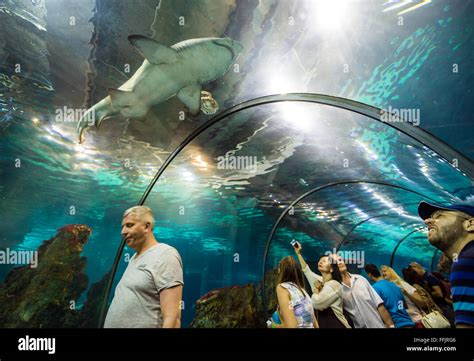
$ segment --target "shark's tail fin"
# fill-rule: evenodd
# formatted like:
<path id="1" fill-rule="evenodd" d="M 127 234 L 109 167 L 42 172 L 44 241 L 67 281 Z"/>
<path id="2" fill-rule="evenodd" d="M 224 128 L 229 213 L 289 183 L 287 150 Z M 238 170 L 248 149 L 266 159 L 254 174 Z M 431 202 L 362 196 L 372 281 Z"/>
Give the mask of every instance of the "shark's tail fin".
<path id="1" fill-rule="evenodd" d="M 110 97 L 106 97 L 92 107 L 86 111 L 79 121 L 77 127 L 77 131 L 79 138 L 79 143 L 82 143 L 83 139 L 83 133 L 84 129 L 88 127 L 93 125 L 98 128 L 104 119 L 117 113 L 112 107 Z"/>

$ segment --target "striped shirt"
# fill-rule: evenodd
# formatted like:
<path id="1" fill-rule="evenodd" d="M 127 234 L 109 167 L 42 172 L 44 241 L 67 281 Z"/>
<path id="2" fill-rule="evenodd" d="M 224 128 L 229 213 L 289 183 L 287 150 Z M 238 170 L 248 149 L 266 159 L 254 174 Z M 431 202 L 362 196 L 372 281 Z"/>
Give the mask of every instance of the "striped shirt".
<path id="1" fill-rule="evenodd" d="M 474 241 L 472 241 L 466 245 L 460 253 L 457 260 L 453 263 L 450 276 L 450 282 L 455 314 L 455 324 L 466 324 L 474 326 Z"/>

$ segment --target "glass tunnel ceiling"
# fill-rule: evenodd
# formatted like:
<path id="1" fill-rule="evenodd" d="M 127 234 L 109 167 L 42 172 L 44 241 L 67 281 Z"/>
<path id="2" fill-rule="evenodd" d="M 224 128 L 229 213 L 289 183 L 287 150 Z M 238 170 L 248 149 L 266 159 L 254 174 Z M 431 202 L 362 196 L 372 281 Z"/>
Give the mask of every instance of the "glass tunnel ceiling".
<path id="1" fill-rule="evenodd" d="M 94 231 L 80 255 L 88 260 L 84 273 L 90 281 L 77 303 L 81 306 L 93 284 L 106 278 L 120 243 L 120 222 L 124 210 L 138 202 L 159 167 L 181 140 L 210 117 L 203 113 L 176 123 L 176 113 L 185 108 L 176 97 L 152 110 L 145 120 L 117 118 L 104 121 L 99 131 L 91 129 L 87 143 L 78 146 L 75 124 L 56 124 L 55 111 L 64 107 L 79 109 L 100 101 L 110 87 L 117 88 L 144 62 L 127 40 L 129 34 L 152 34 L 158 42 L 168 45 L 196 37 L 227 36 L 241 42 L 245 49 L 237 61 L 241 72 L 229 71 L 223 78 L 206 85 L 222 109 L 268 94 L 298 92 L 331 94 L 385 108 L 420 109 L 423 127 L 472 158 L 473 154 L 470 118 L 472 78 L 472 25 L 469 17 L 474 1 L 437 1 L 404 13 L 404 26 L 398 25 L 399 15 L 386 0 L 364 4 L 357 1 L 343 10 L 318 9 L 315 0 L 239 2 L 204 1 L 168 0 L 142 0 L 139 5 L 125 8 L 110 0 L 86 0 L 78 2 L 56 1 L 23 2 L 9 1 L 1 13 L 0 55 L 5 59 L 0 76 L 0 131 L 6 138 L 0 144 L 3 217 L 1 246 L 21 250 L 34 250 L 63 226 L 72 223 L 88 225 Z M 157 238 L 177 247 L 183 257 L 186 276 L 184 326 L 193 318 L 193 303 L 212 288 L 260 281 L 265 247 L 275 221 L 293 200 L 313 188 L 331 182 L 368 178 L 399 185 L 441 201 L 467 198 L 472 192 L 472 176 L 461 156 L 459 165 L 470 181 L 446 164 L 456 158 L 440 144 L 433 148 L 444 160 L 412 139 L 404 143 L 407 137 L 362 116 L 334 109 L 329 113 L 341 119 L 312 119 L 299 123 L 285 117 L 301 110 L 281 111 L 281 118 L 271 105 L 230 115 L 192 141 L 166 170 L 146 202 L 158 214 Z M 296 237 L 306 243 L 307 256 L 314 260 L 324 248 L 347 238 L 340 250 L 351 250 L 356 244 L 380 253 L 380 262 L 387 263 L 399 229 L 401 237 L 412 229 L 409 216 L 415 216 L 416 194 L 389 186 L 365 184 L 342 184 L 319 191 L 295 206 L 295 214 L 285 216 L 269 245 L 266 269 L 271 269 L 280 256 L 287 255 L 289 238 Z M 395 251 L 394 266 L 401 267 L 410 251 L 430 267 L 423 232 L 414 232 Z M 217 159 L 230 149 L 238 149 L 235 154 L 257 156 L 257 170 L 217 169 Z M 403 217 L 390 211 L 378 194 L 403 207 Z M 122 253 L 113 284 L 117 282 L 126 267 Z M 186 16 L 187 27 L 170 24 L 177 14 Z M 17 60 L 23 61 L 22 74 L 16 74 L 12 69 Z M 390 226 L 390 240 L 385 240 L 378 230 Z M 4 278 L 12 267 L 0 267 L 0 276 Z M 13 168 L 13 159 L 21 159 L 22 168 Z M 67 21 L 72 13 L 77 23 L 72 28 Z M 359 210 L 371 218 L 355 228 L 364 217 Z M 415 135 L 426 145 L 422 130 Z M 453 73 L 452 64 L 458 64 L 460 73 Z M 119 71 L 130 64 L 131 74 Z M 293 27 L 288 27 L 289 16 L 296 20 Z M 240 255 L 239 263 L 233 263 L 235 252 Z M 227 125 L 234 133 L 222 134 Z M 340 71 L 347 62 L 351 71 Z M 334 19 L 333 27 L 322 23 Z M 268 118 L 266 128 L 261 120 Z"/>
<path id="2" fill-rule="evenodd" d="M 330 250 L 364 250 L 368 262 L 399 265 L 416 259 L 427 267 L 431 266 L 434 249 L 426 240 L 421 219 L 417 215 L 417 205 L 421 199 L 443 202 L 461 201 L 473 195 L 472 179 L 438 154 L 438 150 L 450 157 L 457 156 L 465 172 L 472 172 L 472 163 L 423 131 L 408 124 L 385 123 L 360 113 L 377 114 L 378 110 L 355 102 L 326 96 L 295 94 L 269 97 L 238 106 L 202 126 L 173 152 L 158 172 L 156 182 L 151 184 L 140 201 L 156 212 L 156 233 L 159 240 L 174 245 L 182 255 L 185 268 L 185 284 L 193 284 L 192 295 L 184 288 L 184 301 L 189 304 L 214 288 L 261 281 L 263 272 L 275 267 L 281 258 L 293 253 L 288 242 L 295 237 L 304 244 L 306 257 L 313 260 Z M 276 223 L 290 204 L 309 192 L 307 196 L 302 199 Z M 409 135 L 413 131 L 431 148 Z M 115 284 L 121 274 L 122 264 L 115 276 Z M 272 227 L 276 227 L 274 236 L 269 239 Z M 185 309 L 184 320 L 191 317 Z M 312 101 L 322 101 L 329 104 L 319 104 Z"/>

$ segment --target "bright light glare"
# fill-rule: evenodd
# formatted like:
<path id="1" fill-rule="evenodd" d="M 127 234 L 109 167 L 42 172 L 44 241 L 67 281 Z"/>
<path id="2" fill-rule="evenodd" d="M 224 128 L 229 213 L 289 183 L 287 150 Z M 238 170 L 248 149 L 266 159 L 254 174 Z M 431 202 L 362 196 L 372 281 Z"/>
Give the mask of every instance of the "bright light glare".
<path id="1" fill-rule="evenodd" d="M 408 4 L 409 4 L 413 1 L 411 0 L 403 0 L 390 6 L 383 10 L 383 12 L 387 12 L 390 11 L 403 7 Z M 388 2 L 384 4 L 382 5 L 386 5 L 390 3 L 391 2 Z"/>
<path id="2" fill-rule="evenodd" d="M 315 127 L 319 113 L 316 109 L 312 108 L 309 111 L 308 107 L 301 103 L 295 102 L 285 102 L 278 104 L 278 108 L 283 118 L 292 126 L 297 129 L 305 131 L 313 130 Z"/>
<path id="3" fill-rule="evenodd" d="M 182 174 L 184 179 L 188 181 L 192 181 L 194 180 L 194 176 L 192 172 L 188 171 L 183 171 L 183 173 Z"/>
<path id="4" fill-rule="evenodd" d="M 372 150 L 370 146 L 359 140 L 355 141 L 363 148 L 368 155 L 369 156 L 369 160 L 377 160 L 378 158 L 378 157 L 377 153 Z"/>
<path id="5" fill-rule="evenodd" d="M 202 155 L 201 154 L 197 154 L 197 155 L 193 157 L 193 161 L 192 161 L 194 165 L 202 169 L 206 169 L 208 168 L 208 164 L 202 159 Z"/>
<path id="6" fill-rule="evenodd" d="M 93 150 L 88 147 L 87 147 L 82 144 L 75 143 L 77 144 L 74 145 L 75 153 L 76 157 L 80 159 L 87 159 L 85 158 L 93 159 L 95 155 L 96 156 L 98 152 Z"/>
<path id="7" fill-rule="evenodd" d="M 59 127 L 55 125 L 51 125 L 51 127 L 52 131 L 62 136 L 63 137 L 67 137 L 67 134 Z"/>
<path id="8" fill-rule="evenodd" d="M 79 144 L 76 144 L 75 146 L 76 156 L 81 159 L 87 158 L 89 156 L 86 154 L 86 150 L 83 145 Z"/>
<path id="9" fill-rule="evenodd" d="M 422 0 L 421 2 L 413 6 L 398 13 L 397 15 L 401 15 L 414 10 L 418 9 L 418 8 L 426 5 L 431 3 L 431 0 Z"/>
<path id="10" fill-rule="evenodd" d="M 267 76 L 266 87 L 268 92 L 278 94 L 282 94 L 301 91 L 301 84 L 295 84 L 295 81 L 291 77 L 285 76 L 284 70 L 279 67 L 268 67 L 273 71 Z"/>
<path id="11" fill-rule="evenodd" d="M 349 7 L 353 1 L 349 0 L 309 0 L 309 3 L 312 9 L 312 13 L 314 14 L 315 18 L 315 25 L 318 29 L 327 30 L 336 30 L 342 26 L 342 25 L 346 24 L 351 15 L 348 11 Z"/>
<path id="12" fill-rule="evenodd" d="M 433 1 L 430 0 L 418 0 L 420 1 L 416 4 L 412 6 L 398 12 L 397 15 L 401 15 L 412 11 L 429 4 Z M 393 10 L 400 9 L 414 2 L 412 1 L 414 0 L 403 0 L 399 2 L 384 9 L 383 12 L 388 12 Z M 392 2 L 388 2 L 384 4 L 382 5 L 384 6 L 389 4 Z"/>

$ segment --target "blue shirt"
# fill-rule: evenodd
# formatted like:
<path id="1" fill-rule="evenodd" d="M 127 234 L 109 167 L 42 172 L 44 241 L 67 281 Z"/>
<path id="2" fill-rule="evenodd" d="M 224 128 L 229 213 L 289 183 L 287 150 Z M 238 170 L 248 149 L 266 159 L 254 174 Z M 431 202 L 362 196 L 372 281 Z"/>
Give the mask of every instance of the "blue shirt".
<path id="1" fill-rule="evenodd" d="M 441 287 L 440 288 L 443 294 L 443 298 L 437 298 L 433 297 L 433 299 L 438 306 L 443 309 L 447 306 L 447 303 L 444 297 L 445 296 L 440 282 L 432 273 L 426 272 L 425 272 L 423 276 L 424 279 L 427 283 L 430 288 L 430 295 L 432 290 L 435 286 Z"/>
<path id="2" fill-rule="evenodd" d="M 394 323 L 397 328 L 410 326 L 413 327 L 414 323 L 411 319 L 404 307 L 404 297 L 402 292 L 398 286 L 391 282 L 386 280 L 380 280 L 374 283 L 373 287 L 383 300 L 384 304 L 388 311 Z"/>
<path id="3" fill-rule="evenodd" d="M 455 315 L 455 324 L 463 324 L 474 325 L 474 241 L 472 241 L 466 245 L 460 253 L 456 262 L 453 262 L 450 276 L 451 292 L 453 300 Z"/>

